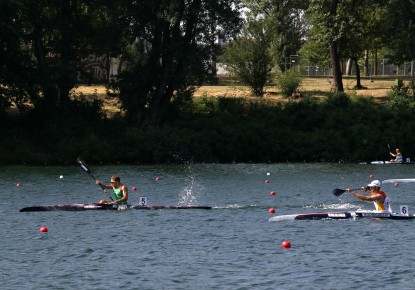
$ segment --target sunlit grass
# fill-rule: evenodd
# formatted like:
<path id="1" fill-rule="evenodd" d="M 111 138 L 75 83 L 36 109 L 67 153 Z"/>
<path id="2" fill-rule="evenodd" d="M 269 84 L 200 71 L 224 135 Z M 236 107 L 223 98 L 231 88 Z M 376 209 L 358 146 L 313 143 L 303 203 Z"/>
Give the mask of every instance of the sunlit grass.
<path id="1" fill-rule="evenodd" d="M 226 85 L 217 86 L 207 85 L 198 88 L 193 95 L 197 98 L 202 96 L 219 97 L 241 97 L 254 102 L 265 102 L 274 103 L 292 101 L 292 99 L 284 98 L 281 94 L 279 89 L 275 86 L 270 86 L 266 87 L 264 96 L 259 98 L 253 95 L 248 86 Z M 388 94 L 395 83 L 395 79 L 373 78 L 365 78 L 360 81 L 362 85 L 366 89 L 358 90 L 354 89 L 356 82 L 355 78 L 345 78 L 343 80 L 343 85 L 346 93 L 353 94 L 370 96 L 375 98 L 382 102 L 386 99 Z M 75 93 L 81 93 L 89 97 L 94 97 L 98 98 L 104 102 L 104 109 L 110 116 L 120 111 L 120 103 L 118 98 L 108 96 L 107 91 L 104 85 L 84 86 L 80 85 L 75 89 Z M 299 90 L 302 95 L 313 95 L 313 97 L 322 97 L 328 92 L 333 91 L 333 82 L 331 77 L 322 77 L 320 78 L 304 78 Z"/>

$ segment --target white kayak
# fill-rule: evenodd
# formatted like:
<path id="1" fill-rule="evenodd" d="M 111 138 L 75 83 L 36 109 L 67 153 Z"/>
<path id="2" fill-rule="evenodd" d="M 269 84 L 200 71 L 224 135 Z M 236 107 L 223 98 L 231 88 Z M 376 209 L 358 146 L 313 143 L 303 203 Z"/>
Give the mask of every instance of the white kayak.
<path id="1" fill-rule="evenodd" d="M 358 164 L 367 164 L 380 165 L 389 164 L 393 165 L 397 164 L 395 165 L 410 164 L 415 164 L 415 162 L 402 162 L 386 161 L 370 161 L 366 162 L 361 162 Z"/>
<path id="2" fill-rule="evenodd" d="M 286 215 L 274 216 L 269 219 L 270 222 L 276 221 L 297 220 L 311 220 L 334 219 L 345 219 L 368 218 L 376 218 L 402 220 L 402 219 L 406 220 L 415 218 L 415 215 L 411 214 L 394 213 L 389 211 L 363 210 L 357 210 L 359 211 L 333 212 L 320 212 L 314 213 L 296 214 Z"/>

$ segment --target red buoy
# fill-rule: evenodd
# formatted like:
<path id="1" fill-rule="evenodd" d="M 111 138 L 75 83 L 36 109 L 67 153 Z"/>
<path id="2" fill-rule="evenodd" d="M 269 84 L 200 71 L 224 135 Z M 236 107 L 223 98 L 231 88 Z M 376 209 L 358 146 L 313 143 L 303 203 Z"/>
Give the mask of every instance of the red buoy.
<path id="1" fill-rule="evenodd" d="M 43 233 L 46 232 L 48 232 L 48 228 L 46 226 L 42 226 L 39 231 Z"/>
<path id="2" fill-rule="evenodd" d="M 19 187 L 22 185 L 19 183 L 17 183 L 16 186 Z"/>
<path id="3" fill-rule="evenodd" d="M 268 210 L 269 214 L 274 214 L 275 213 L 275 209 L 273 208 L 271 208 Z"/>
<path id="4" fill-rule="evenodd" d="M 368 177 L 373 178 L 373 175 L 372 174 Z"/>
<path id="5" fill-rule="evenodd" d="M 269 180 L 265 180 L 265 184 L 266 182 L 267 184 L 271 182 Z"/>
<path id="6" fill-rule="evenodd" d="M 156 181 L 159 181 L 160 179 L 160 177 L 156 177 Z"/>
<path id="7" fill-rule="evenodd" d="M 133 191 L 136 191 L 137 189 L 134 185 L 132 188 Z"/>
<path id="8" fill-rule="evenodd" d="M 291 248 L 291 245 L 289 241 L 287 240 L 286 240 L 282 242 L 281 247 L 284 248 Z"/>
<path id="9" fill-rule="evenodd" d="M 270 194 L 272 196 L 273 196 L 277 193 L 275 191 L 271 191 Z"/>
<path id="10" fill-rule="evenodd" d="M 400 184 L 397 182 L 395 182 L 394 185 L 396 187 Z"/>

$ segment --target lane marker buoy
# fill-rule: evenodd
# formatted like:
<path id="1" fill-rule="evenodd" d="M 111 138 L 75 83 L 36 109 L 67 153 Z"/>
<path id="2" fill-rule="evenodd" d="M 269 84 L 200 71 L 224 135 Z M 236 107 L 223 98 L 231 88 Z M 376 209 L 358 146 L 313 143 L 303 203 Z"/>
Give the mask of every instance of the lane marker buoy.
<path id="1" fill-rule="evenodd" d="M 286 240 L 282 242 L 281 247 L 284 248 L 291 248 L 291 243 L 287 240 Z"/>

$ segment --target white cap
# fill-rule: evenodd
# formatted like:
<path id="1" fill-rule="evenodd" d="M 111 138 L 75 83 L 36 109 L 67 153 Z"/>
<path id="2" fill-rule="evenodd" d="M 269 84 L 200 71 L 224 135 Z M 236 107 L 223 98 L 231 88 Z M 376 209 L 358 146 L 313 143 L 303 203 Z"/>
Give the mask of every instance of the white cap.
<path id="1" fill-rule="evenodd" d="M 368 183 L 368 187 L 381 187 L 382 183 L 378 180 L 373 180 L 369 185 Z"/>

